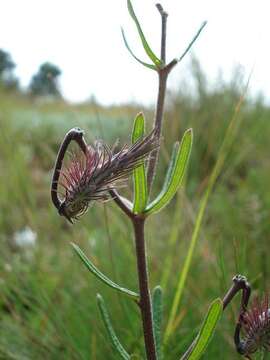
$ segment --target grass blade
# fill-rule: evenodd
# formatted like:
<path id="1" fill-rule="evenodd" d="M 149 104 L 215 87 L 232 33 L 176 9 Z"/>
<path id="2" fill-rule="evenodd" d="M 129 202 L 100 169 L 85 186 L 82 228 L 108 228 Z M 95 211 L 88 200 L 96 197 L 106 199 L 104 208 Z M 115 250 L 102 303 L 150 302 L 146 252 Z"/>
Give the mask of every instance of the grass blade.
<path id="1" fill-rule="evenodd" d="M 156 348 L 157 355 L 157 359 L 160 360 L 162 359 L 162 329 L 163 307 L 163 296 L 162 287 L 158 286 L 154 288 L 152 297 L 153 311 L 153 317 L 154 333 Z"/>
<path id="2" fill-rule="evenodd" d="M 116 335 L 111 323 L 109 315 L 105 305 L 105 303 L 101 295 L 97 293 L 97 301 L 98 305 L 105 327 L 107 331 L 113 347 L 118 353 L 121 357 L 123 359 L 128 360 L 131 358 L 130 356 L 123 347 L 120 342 Z"/>
<path id="3" fill-rule="evenodd" d="M 158 212 L 169 203 L 174 196 L 181 184 L 186 170 L 189 158 L 191 152 L 193 136 L 192 129 L 188 129 L 184 134 L 183 138 L 180 145 L 176 144 L 173 151 L 171 158 L 170 164 L 167 172 L 165 182 L 162 190 L 155 200 L 148 205 L 145 211 L 147 215 Z"/>
<path id="4" fill-rule="evenodd" d="M 196 338 L 187 351 L 180 360 L 199 360 L 206 350 L 214 333 L 217 324 L 221 316 L 223 309 L 223 307 L 221 299 L 216 299 L 211 305 L 205 318 L 199 333 Z"/>
<path id="5" fill-rule="evenodd" d="M 240 125 L 240 121 L 236 121 L 246 93 L 249 85 L 249 79 L 243 94 L 239 100 L 236 106 L 234 114 L 230 122 L 226 132 L 225 136 L 218 153 L 217 160 L 209 179 L 209 182 L 201 202 L 199 208 L 194 227 L 188 252 L 184 263 L 183 268 L 179 275 L 178 285 L 174 296 L 173 303 L 169 317 L 169 320 L 166 328 L 164 337 L 164 341 L 167 342 L 173 330 L 173 326 L 182 296 L 186 281 L 187 277 L 191 264 L 192 259 L 199 235 L 202 224 L 203 219 L 208 202 L 209 197 L 212 192 L 213 188 L 220 173 L 235 136 Z"/>
<path id="6" fill-rule="evenodd" d="M 146 53 L 152 61 L 157 67 L 160 67 L 162 64 L 161 60 L 156 56 L 150 47 L 146 39 L 142 30 L 139 22 L 134 11 L 132 4 L 130 0 L 127 0 L 127 4 L 129 13 L 136 25 L 142 44 Z"/>
<path id="7" fill-rule="evenodd" d="M 179 238 L 180 229 L 179 222 L 183 214 L 183 200 L 184 194 L 180 192 L 176 194 L 176 202 L 175 206 L 173 210 L 173 214 L 174 214 L 172 219 L 170 228 L 170 232 L 167 243 L 167 247 L 168 251 L 166 255 L 164 256 L 163 260 L 162 273 L 160 283 L 161 287 L 166 290 L 170 276 L 173 266 L 173 259 L 175 255 L 177 242 Z"/>
<path id="8" fill-rule="evenodd" d="M 134 194 L 134 199 L 133 212 L 139 214 L 137 213 L 142 213 L 145 209 L 147 204 L 148 194 L 147 189 L 147 185 L 145 169 L 145 163 L 136 168 L 133 172 Z M 132 135 L 132 142 L 133 144 L 141 138 L 143 137 L 145 129 L 145 123 L 144 116 L 141 112 L 135 117 Z"/>
<path id="9" fill-rule="evenodd" d="M 120 286 L 108 278 L 101 272 L 97 269 L 93 263 L 88 259 L 84 253 L 76 244 L 72 243 L 71 244 L 76 253 L 82 261 L 88 270 L 96 277 L 104 283 L 110 287 L 130 297 L 137 299 L 139 298 L 139 295 L 136 293 Z"/>
<path id="10" fill-rule="evenodd" d="M 149 64 L 139 59 L 134 53 L 131 49 L 128 43 L 123 29 L 121 28 L 122 35 L 124 43 L 127 49 L 134 59 L 144 66 L 149 68 L 153 70 L 156 70 L 156 66 L 151 64 Z"/>

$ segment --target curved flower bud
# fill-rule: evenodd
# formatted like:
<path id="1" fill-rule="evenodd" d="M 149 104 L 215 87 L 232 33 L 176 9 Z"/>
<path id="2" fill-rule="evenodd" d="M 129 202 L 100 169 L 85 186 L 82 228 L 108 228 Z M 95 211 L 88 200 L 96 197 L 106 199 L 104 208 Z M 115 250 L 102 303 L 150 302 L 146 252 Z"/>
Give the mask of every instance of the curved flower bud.
<path id="1" fill-rule="evenodd" d="M 152 131 L 148 136 L 140 139 L 137 142 L 130 146 L 125 145 L 120 151 L 116 153 L 101 141 L 97 141 L 93 146 L 87 146 L 86 149 L 78 154 L 73 154 L 71 161 L 67 167 L 61 173 L 61 180 L 59 183 L 64 189 L 64 198 L 61 202 L 59 209 L 59 213 L 64 216 L 71 222 L 84 214 L 89 209 L 89 204 L 93 201 L 107 201 L 111 197 L 109 192 L 124 184 L 127 179 L 129 174 L 145 160 L 151 152 L 159 146 L 159 142 Z"/>

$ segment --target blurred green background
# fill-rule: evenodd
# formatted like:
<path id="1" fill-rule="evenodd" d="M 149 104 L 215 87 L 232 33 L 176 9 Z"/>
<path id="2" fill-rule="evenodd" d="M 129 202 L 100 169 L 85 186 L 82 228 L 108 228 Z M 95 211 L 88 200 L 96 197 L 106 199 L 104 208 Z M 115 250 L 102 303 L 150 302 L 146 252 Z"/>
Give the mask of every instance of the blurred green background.
<path id="1" fill-rule="evenodd" d="M 60 98 L 45 99 L 24 94 L 13 88 L 2 87 L 0 91 L 0 336 L 0 359 L 92 359 L 117 359 L 117 355 L 111 349 L 97 309 L 96 293 L 102 293 L 109 308 L 115 330 L 126 349 L 137 359 L 143 358 L 143 341 L 138 308 L 128 300 L 108 289 L 89 273 L 72 250 L 70 241 L 77 243 L 100 269 L 115 281 L 133 290 L 137 289 L 135 254 L 131 226 L 113 202 L 94 205 L 83 218 L 72 226 L 58 215 L 50 200 L 50 180 L 57 151 L 66 131 L 75 126 L 83 127 L 89 142 L 101 138 L 111 145 L 119 138 L 121 144 L 129 142 L 134 117 L 139 111 L 144 110 L 149 130 L 151 129 L 154 109 L 143 108 L 135 104 L 102 107 L 94 99 L 81 105 L 69 105 Z M 269 144 L 270 134 L 270 109 L 262 97 L 250 98 L 247 94 L 237 115 L 239 128 L 209 200 L 184 292 L 174 325 L 174 332 L 165 348 L 165 359 L 179 359 L 196 334 L 211 301 L 224 294 L 231 284 L 232 277 L 238 273 L 246 275 L 251 282 L 254 293 L 261 294 L 270 286 L 268 276 L 270 265 L 267 257 L 269 248 L 270 170 Z M 157 194 L 162 185 L 173 142 L 180 139 L 185 129 L 192 127 L 194 131 L 194 144 L 185 186 L 166 210 L 150 218 L 146 227 L 151 287 L 161 283 L 164 285 L 165 305 L 164 328 L 167 322 L 178 279 L 189 245 L 199 204 L 206 189 L 210 174 L 217 160 L 217 155 L 226 131 L 245 88 L 241 73 L 236 70 L 231 81 L 226 83 L 221 80 L 209 89 L 206 78 L 195 60 L 192 65 L 194 92 L 188 93 L 186 84 L 179 84 L 179 91 L 168 93 L 160 161 L 153 194 Z M 225 312 L 204 359 L 238 359 L 233 342 L 233 334 L 239 303 L 238 296 Z M 131 189 L 123 189 L 126 195 L 131 196 Z M 169 265 L 169 278 L 164 275 Z"/>

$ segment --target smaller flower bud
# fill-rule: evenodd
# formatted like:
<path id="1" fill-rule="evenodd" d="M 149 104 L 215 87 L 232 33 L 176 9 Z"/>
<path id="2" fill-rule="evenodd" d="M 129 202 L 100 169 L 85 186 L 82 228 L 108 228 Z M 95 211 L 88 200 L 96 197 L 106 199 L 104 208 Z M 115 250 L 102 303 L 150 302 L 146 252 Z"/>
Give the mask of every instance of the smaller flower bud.
<path id="1" fill-rule="evenodd" d="M 250 359 L 252 358 L 249 356 L 259 350 L 270 351 L 270 318 L 269 299 L 267 294 L 263 300 L 264 301 L 259 302 L 258 298 L 255 299 L 250 309 L 244 313 L 240 319 L 240 324 L 242 328 L 244 334 L 244 338 L 240 342 L 237 349 L 239 353 Z"/>

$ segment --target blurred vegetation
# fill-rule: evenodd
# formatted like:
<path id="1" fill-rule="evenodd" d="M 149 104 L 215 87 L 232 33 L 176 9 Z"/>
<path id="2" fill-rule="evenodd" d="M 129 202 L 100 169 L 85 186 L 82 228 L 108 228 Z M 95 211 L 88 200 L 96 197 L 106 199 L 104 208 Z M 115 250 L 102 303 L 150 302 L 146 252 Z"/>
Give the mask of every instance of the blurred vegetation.
<path id="1" fill-rule="evenodd" d="M 27 93 L 34 97 L 41 97 L 49 99 L 60 98 L 61 94 L 59 83 L 59 78 L 61 74 L 60 68 L 54 64 L 49 62 L 45 62 L 41 64 L 36 74 L 33 75 L 28 86 L 28 90 L 23 90 L 20 86 L 19 79 L 14 75 L 14 71 L 16 67 L 16 65 L 11 56 L 9 52 L 3 49 L 0 49 L 0 90 L 7 91 L 7 90 L 12 92 L 16 91 L 23 95 L 24 93 L 27 97 Z"/>
<path id="2" fill-rule="evenodd" d="M 50 180 L 57 149 L 66 131 L 75 125 L 84 128 L 89 142 L 100 136 L 112 145 L 118 138 L 122 144 L 129 141 L 133 119 L 138 111 L 144 110 L 150 130 L 154 110 L 133 105 L 102 107 L 94 102 L 71 106 L 60 99 L 49 103 L 34 100 L 22 94 L 1 90 L 0 98 L 0 334 L 0 359 L 117 359 L 116 355 L 111 351 L 97 310 L 96 293 L 100 291 L 109 307 L 115 330 L 128 351 L 134 354 L 134 359 L 142 358 L 142 337 L 138 309 L 127 300 L 107 289 L 88 273 L 70 247 L 70 241 L 76 242 L 103 272 L 119 283 L 133 290 L 137 288 L 134 248 L 130 225 L 112 202 L 93 206 L 82 220 L 71 226 L 59 216 L 50 201 Z M 267 289 L 270 264 L 267 259 L 270 229 L 269 217 L 270 195 L 268 188 L 270 177 L 269 141 L 270 135 L 270 109 L 261 96 L 253 99 L 246 96 L 238 116 L 241 125 L 209 203 L 176 323 L 174 333 L 165 349 L 166 359 L 178 359 L 192 340 L 197 331 L 210 302 L 228 289 L 234 274 L 241 273 L 249 277 L 256 294 Z M 205 189 L 227 127 L 244 92 L 245 85 L 239 72 L 233 74 L 231 83 L 220 81 L 210 89 L 198 63 L 194 61 L 192 69 L 195 93 L 186 93 L 187 85 L 182 84 L 177 92 L 168 95 L 160 166 L 154 189 L 156 193 L 162 184 L 165 169 L 174 141 L 179 139 L 186 128 L 193 127 L 195 137 L 186 185 L 167 210 L 153 217 L 147 224 L 151 282 L 152 287 L 160 283 L 164 270 L 164 258 L 171 263 L 172 270 L 165 288 L 165 326 L 175 291 L 178 275 L 186 255 L 199 202 Z M 233 343 L 233 329 L 239 304 L 236 298 L 225 314 L 204 359 L 238 359 Z M 37 235 L 36 246 L 19 246 L 14 239 L 28 226 Z"/>
<path id="3" fill-rule="evenodd" d="M 59 97 L 61 96 L 58 81 L 58 79 L 61 74 L 61 70 L 55 65 L 51 63 L 47 62 L 40 65 L 38 72 L 32 78 L 29 86 L 31 94 L 35 96 L 50 96 Z"/>
<path id="4" fill-rule="evenodd" d="M 11 55 L 9 53 L 2 49 L 0 49 L 0 87 L 4 88 L 6 90 L 12 90 L 14 91 L 18 86 L 18 80 L 13 73 L 16 66 L 12 59 Z"/>

